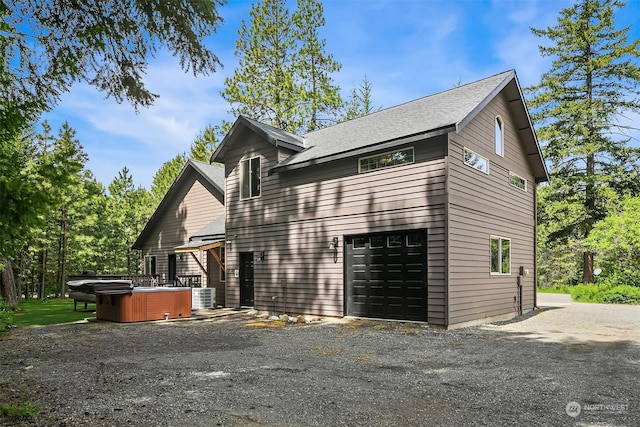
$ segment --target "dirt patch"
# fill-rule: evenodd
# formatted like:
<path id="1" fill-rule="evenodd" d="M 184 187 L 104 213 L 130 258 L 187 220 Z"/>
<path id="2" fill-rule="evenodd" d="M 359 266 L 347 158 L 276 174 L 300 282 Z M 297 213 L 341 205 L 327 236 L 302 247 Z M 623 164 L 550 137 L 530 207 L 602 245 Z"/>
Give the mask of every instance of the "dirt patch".
<path id="1" fill-rule="evenodd" d="M 36 421 L 0 421 L 6 425 L 84 426 L 145 425 L 239 426 L 254 425 L 298 426 L 497 425 L 637 425 L 640 420 L 637 381 L 640 371 L 639 307 L 606 306 L 557 303 L 520 320 L 447 332 L 412 323 L 363 321 L 329 321 L 272 328 L 263 320 L 241 315 L 209 321 L 155 322 L 135 324 L 96 322 L 14 330 L 0 342 L 0 402 L 31 402 L 42 410 Z"/>

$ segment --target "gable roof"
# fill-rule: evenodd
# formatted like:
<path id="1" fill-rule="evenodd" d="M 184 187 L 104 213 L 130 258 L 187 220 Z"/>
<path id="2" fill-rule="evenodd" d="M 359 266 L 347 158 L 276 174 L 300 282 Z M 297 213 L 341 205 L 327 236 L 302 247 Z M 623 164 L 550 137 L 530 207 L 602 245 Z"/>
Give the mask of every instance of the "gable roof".
<path id="1" fill-rule="evenodd" d="M 188 178 L 193 173 L 195 173 L 194 180 L 198 180 L 220 203 L 224 204 L 224 195 L 225 181 L 224 167 L 220 165 L 214 165 L 199 161 L 189 159 L 185 164 L 154 212 L 146 224 L 144 228 L 132 246 L 135 249 L 141 249 L 144 242 L 155 225 L 167 210 L 172 200 L 181 187 L 182 181 Z"/>
<path id="2" fill-rule="evenodd" d="M 223 159 L 228 149 L 229 142 L 235 138 L 246 129 L 247 129 L 259 135 L 277 147 L 285 147 L 296 152 L 302 151 L 305 147 L 304 142 L 304 138 L 281 129 L 271 126 L 241 115 L 236 121 L 229 132 L 225 136 L 211 157 L 210 161 L 213 162 Z"/>
<path id="3" fill-rule="evenodd" d="M 302 141 L 298 146 L 298 151 L 272 168 L 269 172 L 302 168 L 343 158 L 362 155 L 372 151 L 385 149 L 451 132 L 460 132 L 492 100 L 503 91 L 512 108 L 517 131 L 524 145 L 536 182 L 548 181 L 549 177 L 516 74 L 513 69 L 487 78 L 392 107 L 361 117 L 307 133 L 301 137 Z M 249 126 L 253 129 L 260 128 L 260 123 L 241 116 L 224 140 L 227 144 L 234 140 L 233 131 Z M 224 159 L 225 150 L 218 148 L 211 159 Z M 295 135 L 286 132 L 287 137 L 294 139 Z"/>

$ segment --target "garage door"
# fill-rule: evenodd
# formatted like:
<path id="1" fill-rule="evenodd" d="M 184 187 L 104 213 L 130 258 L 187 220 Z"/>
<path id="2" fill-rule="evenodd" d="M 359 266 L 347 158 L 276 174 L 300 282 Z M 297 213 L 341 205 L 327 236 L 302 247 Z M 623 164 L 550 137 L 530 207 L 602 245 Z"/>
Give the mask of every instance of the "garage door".
<path id="1" fill-rule="evenodd" d="M 346 315 L 351 316 L 422 321 L 427 321 L 427 275 L 426 230 L 413 230 L 409 231 L 345 236 L 345 273 Z"/>

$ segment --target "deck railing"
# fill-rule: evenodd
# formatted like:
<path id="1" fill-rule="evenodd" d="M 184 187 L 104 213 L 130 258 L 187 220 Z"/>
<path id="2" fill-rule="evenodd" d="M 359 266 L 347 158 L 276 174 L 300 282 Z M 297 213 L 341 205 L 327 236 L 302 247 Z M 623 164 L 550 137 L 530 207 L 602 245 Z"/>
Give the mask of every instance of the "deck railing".
<path id="1" fill-rule="evenodd" d="M 182 275 L 176 276 L 174 285 L 178 287 L 187 287 L 198 288 L 202 287 L 202 280 L 201 275 Z"/>

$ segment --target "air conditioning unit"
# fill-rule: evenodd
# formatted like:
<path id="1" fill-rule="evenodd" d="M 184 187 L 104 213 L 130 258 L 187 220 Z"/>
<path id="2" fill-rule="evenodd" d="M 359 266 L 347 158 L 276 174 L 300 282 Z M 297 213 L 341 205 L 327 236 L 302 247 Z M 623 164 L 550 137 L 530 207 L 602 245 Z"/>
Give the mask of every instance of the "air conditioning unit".
<path id="1" fill-rule="evenodd" d="M 203 309 L 213 309 L 215 306 L 215 288 L 192 288 L 192 310 Z"/>

